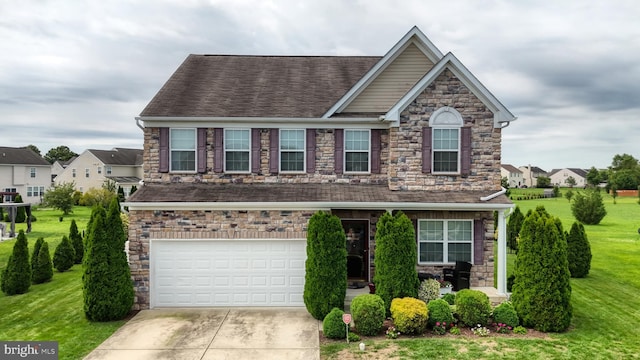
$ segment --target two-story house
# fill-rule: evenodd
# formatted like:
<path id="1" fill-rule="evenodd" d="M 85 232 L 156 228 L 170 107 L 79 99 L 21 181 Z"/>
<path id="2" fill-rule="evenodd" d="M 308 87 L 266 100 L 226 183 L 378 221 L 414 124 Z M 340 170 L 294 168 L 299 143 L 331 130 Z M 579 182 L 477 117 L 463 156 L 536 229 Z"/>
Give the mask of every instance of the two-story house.
<path id="1" fill-rule="evenodd" d="M 143 169 L 142 168 L 143 150 L 139 149 L 121 148 L 115 148 L 111 150 L 103 150 L 89 149 L 85 151 L 63 167 L 61 172 L 55 177 L 55 184 L 69 183 L 73 182 L 77 191 L 84 192 L 92 188 L 100 188 L 106 180 L 111 180 L 123 188 L 126 197 L 128 197 L 132 186 L 138 186 L 142 178 Z"/>
<path id="2" fill-rule="evenodd" d="M 586 180 L 587 170 L 578 168 L 565 168 L 561 169 L 553 169 L 549 174 L 550 181 L 552 185 L 556 185 L 560 187 L 577 187 L 581 188 L 585 187 L 587 183 Z M 569 180 L 573 178 L 573 181 Z"/>
<path id="3" fill-rule="evenodd" d="M 315 211 L 327 211 L 340 217 L 349 240 L 348 280 L 370 282 L 374 274 L 376 222 L 384 212 L 402 211 L 415 223 L 418 270 L 438 274 L 458 260 L 472 262 L 472 286 L 494 286 L 494 211 L 498 211 L 498 292 L 506 293 L 505 215 L 512 206 L 500 186 L 501 132 L 515 118 L 452 53 L 442 54 L 415 26 L 383 56 L 265 56 L 189 55 L 136 119 L 144 134 L 144 184 L 126 203 L 130 211 L 129 244 L 130 264 L 136 291 L 136 308 L 183 306 L 302 306 L 306 255 L 306 232 L 309 219 Z"/>
<path id="4" fill-rule="evenodd" d="M 45 192 L 51 185 L 51 166 L 46 160 L 29 148 L 0 147 L 0 191 L 7 194 L 3 195 L 3 202 L 13 202 L 17 192 L 21 195 L 24 203 L 39 204 Z"/>
<path id="5" fill-rule="evenodd" d="M 508 184 L 510 188 L 518 188 L 524 186 L 524 181 L 523 172 L 517 168 L 512 165 L 508 164 L 501 164 L 501 177 L 507 179 Z"/>
<path id="6" fill-rule="evenodd" d="M 526 165 L 528 166 L 521 166 L 518 168 L 522 173 L 523 178 L 523 182 L 526 187 L 537 187 L 537 177 L 547 177 L 547 172 L 540 168 L 536 166 Z"/>

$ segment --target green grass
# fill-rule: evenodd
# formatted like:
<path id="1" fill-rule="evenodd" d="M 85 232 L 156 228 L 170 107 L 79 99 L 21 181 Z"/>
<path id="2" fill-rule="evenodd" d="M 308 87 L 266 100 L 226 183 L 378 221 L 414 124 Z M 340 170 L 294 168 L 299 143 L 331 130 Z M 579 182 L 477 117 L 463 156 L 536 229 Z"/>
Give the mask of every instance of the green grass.
<path id="1" fill-rule="evenodd" d="M 93 323 L 86 320 L 83 311 L 82 282 L 82 265 L 74 265 L 70 271 L 60 273 L 54 270 L 54 276 L 51 282 L 31 286 L 26 294 L 11 296 L 0 295 L 0 340 L 43 341 L 59 341 L 59 359 L 80 359 L 100 344 L 122 325 L 124 321 L 101 323 Z M 49 244 L 52 256 L 63 235 L 68 235 L 71 219 L 75 219 L 80 231 L 84 230 L 90 215 L 90 208 L 76 207 L 73 214 L 64 217 L 63 222 L 59 221 L 60 212 L 51 210 L 36 210 L 34 214 L 38 220 L 32 224 L 32 232 L 28 234 L 29 250 L 33 251 L 33 245 L 38 237 L 44 237 Z M 0 268 L 4 268 L 13 248 L 14 240 L 0 242 Z M 20 229 L 26 229 L 26 224 L 16 224 L 16 232 Z"/>
<path id="2" fill-rule="evenodd" d="M 403 359 L 475 359 L 482 358 L 529 359 L 619 359 L 640 358 L 640 295 L 640 241 L 640 206 L 635 198 L 617 198 L 617 204 L 613 204 L 613 199 L 607 195 L 603 195 L 608 214 L 599 225 L 585 226 L 591 246 L 593 256 L 590 274 L 585 279 L 572 279 L 572 304 L 574 312 L 571 328 L 566 333 L 550 334 L 544 339 L 518 336 L 508 337 L 455 337 L 380 341 L 379 343 L 395 342 L 400 348 L 393 355 Z M 515 201 L 524 213 L 539 205 L 544 205 L 549 212 L 563 221 L 564 227 L 567 231 L 575 220 L 571 213 L 569 202 L 564 198 L 543 199 Z M 340 351 L 348 347 L 354 354 L 358 354 L 357 345 L 331 344 L 320 347 L 322 359 L 337 359 Z M 515 255 L 509 255 L 508 266 L 513 267 Z M 530 191 L 535 189 L 520 189 L 518 191 Z"/>

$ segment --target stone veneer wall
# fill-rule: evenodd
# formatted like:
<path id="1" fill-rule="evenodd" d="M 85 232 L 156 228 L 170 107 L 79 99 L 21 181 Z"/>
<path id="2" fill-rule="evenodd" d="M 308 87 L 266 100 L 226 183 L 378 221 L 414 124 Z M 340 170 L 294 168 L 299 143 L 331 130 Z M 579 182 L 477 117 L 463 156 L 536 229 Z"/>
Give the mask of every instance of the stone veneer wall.
<path id="1" fill-rule="evenodd" d="M 148 309 L 150 305 L 150 274 L 149 247 L 151 239 L 229 239 L 305 239 L 306 235 L 308 220 L 313 215 L 313 211 L 226 211 L 218 210 L 212 211 L 201 210 L 197 211 L 130 211 L 129 240 L 129 259 L 132 277 L 136 294 L 134 306 L 134 310 Z"/>
<path id="2" fill-rule="evenodd" d="M 216 183 L 352 183 L 375 184 L 386 184 L 389 153 L 389 130 L 382 130 L 381 137 L 381 174 L 334 174 L 335 160 L 334 156 L 335 140 L 333 129 L 316 129 L 316 169 L 314 173 L 278 174 L 270 174 L 269 169 L 270 148 L 269 129 L 262 129 L 260 139 L 261 143 L 260 148 L 261 159 L 259 172 L 250 174 L 239 174 L 217 173 L 213 172 L 214 164 L 213 146 L 214 142 L 212 128 L 207 129 L 207 172 L 203 174 L 185 173 L 159 173 L 159 128 L 144 128 L 144 142 L 143 165 L 145 182 L 160 183 L 193 182 Z"/>
<path id="3" fill-rule="evenodd" d="M 445 70 L 441 75 L 402 112 L 399 127 L 390 130 L 389 188 L 393 190 L 488 190 L 500 188 L 501 130 L 493 127 L 493 113 L 459 80 L 449 70 Z M 444 106 L 455 108 L 463 118 L 465 127 L 472 127 L 472 153 L 471 174 L 467 176 L 435 176 L 422 173 L 422 128 L 429 126 L 429 119 L 433 112 Z"/>

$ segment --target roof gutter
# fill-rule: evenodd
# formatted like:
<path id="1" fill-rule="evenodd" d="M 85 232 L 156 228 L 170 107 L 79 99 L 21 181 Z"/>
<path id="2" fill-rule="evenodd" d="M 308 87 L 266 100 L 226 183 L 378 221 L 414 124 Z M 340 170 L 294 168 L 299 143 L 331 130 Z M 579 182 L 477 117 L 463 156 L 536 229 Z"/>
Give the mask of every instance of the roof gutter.
<path id="1" fill-rule="evenodd" d="M 144 131 L 144 129 L 145 129 L 143 125 L 141 125 L 140 120 L 141 122 L 141 117 L 135 117 L 137 127 Z"/>
<path id="2" fill-rule="evenodd" d="M 328 211 L 334 209 L 351 209 L 374 210 L 439 210 L 484 211 L 504 210 L 512 208 L 514 204 L 464 203 L 466 204 L 452 203 L 429 203 L 407 202 L 125 202 L 122 206 L 127 206 L 131 210 L 233 210 L 307 210 L 323 210 Z M 497 193 L 489 196 L 495 197 L 501 194 Z"/>

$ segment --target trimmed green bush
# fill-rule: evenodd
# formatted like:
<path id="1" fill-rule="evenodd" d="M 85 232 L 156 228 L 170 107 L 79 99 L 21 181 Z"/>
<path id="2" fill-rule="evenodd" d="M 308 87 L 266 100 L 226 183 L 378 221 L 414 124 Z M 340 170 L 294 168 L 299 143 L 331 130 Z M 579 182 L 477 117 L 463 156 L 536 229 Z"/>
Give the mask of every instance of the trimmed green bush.
<path id="1" fill-rule="evenodd" d="M 442 298 L 444 300 L 450 305 L 454 305 L 455 304 L 455 300 L 456 296 L 455 293 L 446 293 L 448 294 L 444 294 Z"/>
<path id="2" fill-rule="evenodd" d="M 503 302 L 494 308 L 493 313 L 493 319 L 494 323 L 499 324 L 505 324 L 513 329 L 514 328 L 519 325 L 519 319 L 517 314 L 513 306 L 510 302 Z"/>
<path id="3" fill-rule="evenodd" d="M 75 252 L 74 261 L 75 264 L 81 264 L 84 256 L 84 248 L 82 236 L 80 235 L 75 219 L 72 219 L 70 227 L 69 238 L 71 242 Z"/>
<path id="4" fill-rule="evenodd" d="M 49 250 L 48 242 L 43 242 L 38 253 L 36 264 L 33 270 L 32 276 L 32 280 L 34 284 L 38 284 L 50 281 L 53 276 L 53 269 L 52 262 Z"/>
<path id="5" fill-rule="evenodd" d="M 26 210 L 24 206 L 20 206 L 16 208 L 18 209 L 17 210 L 15 222 L 18 223 L 24 223 L 26 220 Z M 15 199 L 15 203 L 23 203 L 22 195 L 18 194 Z"/>
<path id="6" fill-rule="evenodd" d="M 60 272 L 63 272 L 68 270 L 73 266 L 74 262 L 75 252 L 73 247 L 67 236 L 63 236 L 61 241 L 56 248 L 54 253 L 53 262 L 54 267 Z"/>
<path id="7" fill-rule="evenodd" d="M 558 332 L 566 330 L 570 323 L 572 315 L 570 278 L 567 256 L 567 243 L 557 224 L 559 220 L 550 216 L 543 207 L 539 207 L 525 218 L 521 232 L 519 253 L 515 263 L 515 280 L 511 300 L 516 311 L 525 327 L 531 327 L 544 332 Z"/>
<path id="8" fill-rule="evenodd" d="M 13 295 L 26 293 L 31 285 L 32 280 L 31 277 L 32 272 L 29 260 L 28 241 L 26 236 L 24 230 L 20 230 L 7 264 L 0 282 L 0 289 L 7 295 Z"/>
<path id="9" fill-rule="evenodd" d="M 33 270 L 36 266 L 38 261 L 38 254 L 43 243 L 44 243 L 44 239 L 43 237 L 39 237 L 36 241 L 34 245 L 34 249 L 32 253 L 31 259 L 31 263 L 32 273 L 33 275 Z"/>
<path id="10" fill-rule="evenodd" d="M 101 206 L 94 207 L 91 218 L 91 227 L 85 250 L 86 254 L 83 263 L 83 294 L 85 315 L 89 321 L 110 321 L 124 318 L 131 310 L 134 299 L 134 291 L 124 249 L 125 238 L 119 214 L 120 210 L 115 197 L 110 204 L 108 215 Z"/>
<path id="11" fill-rule="evenodd" d="M 425 332 L 428 324 L 428 309 L 425 303 L 421 300 L 408 297 L 403 298 L 396 298 L 392 300 L 390 309 L 394 324 L 397 330 L 405 334 L 421 334 Z"/>
<path id="12" fill-rule="evenodd" d="M 583 192 L 579 192 L 572 198 L 574 199 L 571 208 L 572 212 L 574 216 L 579 222 L 590 225 L 597 225 L 607 214 L 602 198 L 599 192 L 594 190 L 588 190 Z"/>
<path id="13" fill-rule="evenodd" d="M 589 273 L 592 256 L 589 242 L 583 225 L 579 223 L 574 222 L 568 234 L 566 234 L 567 244 L 567 250 L 568 266 L 572 278 L 585 278 Z"/>
<path id="14" fill-rule="evenodd" d="M 418 291 L 418 298 L 428 304 L 431 300 L 440 299 L 440 282 L 434 279 L 428 279 L 421 282 L 420 287 Z"/>
<path id="15" fill-rule="evenodd" d="M 455 304 L 456 306 L 456 311 L 460 320 L 466 325 L 470 327 L 479 325 L 486 326 L 492 311 L 492 308 L 488 296 L 481 291 L 468 289 L 463 289 L 456 294 Z"/>
<path id="16" fill-rule="evenodd" d="M 323 319 L 334 308 L 343 309 L 346 294 L 347 282 L 347 262 L 346 237 L 340 219 L 336 216 L 324 212 L 318 211 L 310 218 L 307 233 L 307 259 L 305 263 L 306 268 L 303 300 L 308 311 L 315 319 Z"/>
<path id="17" fill-rule="evenodd" d="M 375 265 L 376 270 L 374 280 L 376 292 L 384 301 L 387 314 L 393 299 L 405 297 L 417 297 L 417 291 L 420 284 L 417 273 L 416 266 L 417 252 L 415 240 L 415 231 L 411 220 L 401 211 L 392 216 L 387 212 L 381 216 L 376 225 L 375 238 L 376 242 Z"/>
<path id="18" fill-rule="evenodd" d="M 513 251 L 517 253 L 518 247 L 518 239 L 524 217 L 518 205 L 509 217 L 509 220 L 507 224 L 507 246 Z"/>
<path id="19" fill-rule="evenodd" d="M 383 300 L 379 295 L 371 294 L 363 294 L 355 297 L 352 301 L 350 307 L 354 322 L 356 328 L 361 335 L 372 336 L 377 335 L 383 325 L 386 313 Z"/>
<path id="20" fill-rule="evenodd" d="M 325 337 L 333 339 L 346 339 L 346 326 L 342 319 L 342 316 L 345 312 L 338 308 L 333 308 L 325 317 L 323 321 L 323 333 Z"/>
<path id="21" fill-rule="evenodd" d="M 429 317 L 428 320 L 428 324 L 433 327 L 437 322 L 445 322 L 449 324 L 453 323 L 455 319 L 452 313 L 450 305 L 445 300 L 441 299 L 437 299 L 429 302 L 427 305 Z"/>

